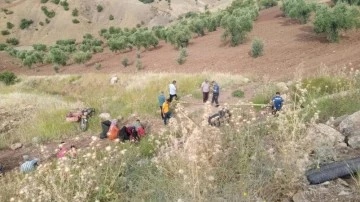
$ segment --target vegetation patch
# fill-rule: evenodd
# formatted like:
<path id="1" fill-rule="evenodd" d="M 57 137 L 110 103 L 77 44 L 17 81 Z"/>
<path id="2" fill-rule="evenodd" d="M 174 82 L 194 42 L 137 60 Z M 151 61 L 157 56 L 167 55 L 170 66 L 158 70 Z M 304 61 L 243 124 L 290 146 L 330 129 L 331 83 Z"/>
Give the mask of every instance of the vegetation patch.
<path id="1" fill-rule="evenodd" d="M 234 91 L 233 90 L 232 95 L 234 97 L 243 98 L 245 94 L 242 90 L 239 89 Z"/>
<path id="2" fill-rule="evenodd" d="M 17 77 L 13 72 L 5 71 L 6 72 L 1 72 L 0 75 L 0 81 L 6 84 L 6 85 L 10 85 L 15 84 L 16 80 L 17 82 Z"/>
<path id="3" fill-rule="evenodd" d="M 22 19 L 20 23 L 20 29 L 23 29 L 21 30 L 26 29 L 32 24 L 33 24 L 33 20 Z"/>
<path id="4" fill-rule="evenodd" d="M 257 38 L 253 40 L 252 44 L 251 53 L 252 57 L 256 58 L 263 55 L 264 44 L 263 43 L 261 39 L 259 39 Z"/>

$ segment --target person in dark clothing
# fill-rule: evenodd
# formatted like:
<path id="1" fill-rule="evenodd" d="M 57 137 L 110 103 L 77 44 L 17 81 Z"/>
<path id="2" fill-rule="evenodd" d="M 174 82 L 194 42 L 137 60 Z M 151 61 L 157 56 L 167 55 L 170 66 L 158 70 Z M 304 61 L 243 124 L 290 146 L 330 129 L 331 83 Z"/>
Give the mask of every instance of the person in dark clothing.
<path id="1" fill-rule="evenodd" d="M 105 121 L 104 121 L 101 123 L 102 131 L 100 135 L 100 139 L 105 139 L 107 138 L 107 134 L 109 130 L 111 123 L 111 121 L 107 120 Z"/>
<path id="2" fill-rule="evenodd" d="M 280 95 L 280 92 L 276 92 L 276 94 L 272 99 L 272 106 L 273 112 L 272 112 L 274 115 L 279 111 L 282 109 L 283 104 L 284 100 L 283 99 Z"/>
<path id="3" fill-rule="evenodd" d="M 214 81 L 212 81 L 213 87 L 213 95 L 211 104 L 213 104 L 215 102 L 216 105 L 214 106 L 219 107 L 219 101 L 218 103 L 219 93 L 219 85 Z"/>

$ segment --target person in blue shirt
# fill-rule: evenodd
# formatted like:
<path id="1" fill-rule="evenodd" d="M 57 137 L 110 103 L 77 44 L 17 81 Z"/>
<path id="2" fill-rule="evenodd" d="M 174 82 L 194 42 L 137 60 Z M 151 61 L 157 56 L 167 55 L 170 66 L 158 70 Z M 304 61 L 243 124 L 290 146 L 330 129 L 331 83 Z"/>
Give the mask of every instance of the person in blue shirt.
<path id="1" fill-rule="evenodd" d="M 219 85 L 214 81 L 212 81 L 213 89 L 213 95 L 211 104 L 213 104 L 215 101 L 216 105 L 214 106 L 218 107 L 219 105 L 218 99 L 219 95 Z"/>
<path id="2" fill-rule="evenodd" d="M 162 119 L 164 119 L 163 112 L 162 114 L 162 109 L 163 103 L 164 103 L 166 99 L 164 95 L 164 93 L 162 90 L 159 96 L 158 95 L 158 100 L 160 108 L 160 111 Z"/>
<path id="3" fill-rule="evenodd" d="M 39 159 L 35 159 L 31 160 L 28 155 L 24 155 L 23 158 L 25 162 L 22 164 L 21 164 L 20 168 L 20 172 L 25 173 L 31 172 L 31 171 L 35 170 L 38 165 Z"/>
<path id="4" fill-rule="evenodd" d="M 272 113 L 276 114 L 277 111 L 280 111 L 283 105 L 284 100 L 283 99 L 280 95 L 280 92 L 276 92 L 276 95 L 272 98 L 273 110 L 274 112 Z"/>

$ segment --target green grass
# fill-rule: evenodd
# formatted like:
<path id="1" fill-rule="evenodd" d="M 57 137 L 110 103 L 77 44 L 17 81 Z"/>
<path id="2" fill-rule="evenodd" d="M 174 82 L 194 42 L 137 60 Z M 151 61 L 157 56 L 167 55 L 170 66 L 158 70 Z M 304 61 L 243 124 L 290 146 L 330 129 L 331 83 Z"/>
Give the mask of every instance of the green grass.
<path id="1" fill-rule="evenodd" d="M 274 85 L 269 84 L 271 85 L 266 85 L 263 87 L 257 90 L 257 91 L 251 101 L 255 104 L 269 104 L 272 98 L 278 90 L 278 88 Z M 256 110 L 260 110 L 261 108 L 261 106 L 256 106 L 255 108 Z"/>
<path id="2" fill-rule="evenodd" d="M 238 90 L 233 91 L 232 96 L 234 97 L 243 98 L 245 94 L 242 90 L 238 89 Z"/>

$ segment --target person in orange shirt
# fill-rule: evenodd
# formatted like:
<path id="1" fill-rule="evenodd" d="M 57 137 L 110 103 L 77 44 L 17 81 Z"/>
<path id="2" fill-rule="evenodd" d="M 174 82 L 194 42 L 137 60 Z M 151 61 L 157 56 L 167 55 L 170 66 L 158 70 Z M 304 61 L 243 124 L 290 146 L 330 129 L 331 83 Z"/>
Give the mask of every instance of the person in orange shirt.
<path id="1" fill-rule="evenodd" d="M 107 136 L 109 140 L 116 140 L 114 139 L 118 138 L 119 128 L 117 125 L 118 122 L 115 118 L 112 122 L 111 120 L 111 123 Z"/>
<path id="2" fill-rule="evenodd" d="M 169 107 L 171 101 L 172 100 L 168 99 L 163 103 L 162 110 L 163 117 L 164 123 L 166 126 L 167 124 L 167 120 L 171 118 L 171 113 Z"/>

